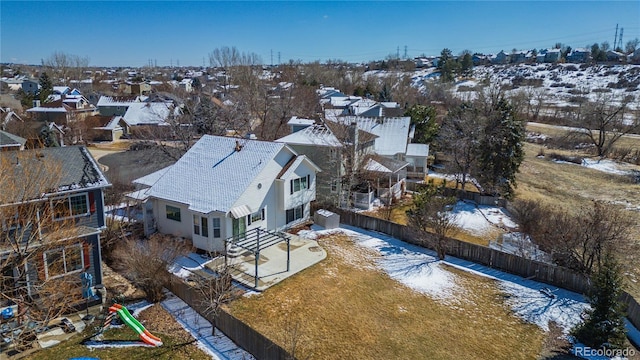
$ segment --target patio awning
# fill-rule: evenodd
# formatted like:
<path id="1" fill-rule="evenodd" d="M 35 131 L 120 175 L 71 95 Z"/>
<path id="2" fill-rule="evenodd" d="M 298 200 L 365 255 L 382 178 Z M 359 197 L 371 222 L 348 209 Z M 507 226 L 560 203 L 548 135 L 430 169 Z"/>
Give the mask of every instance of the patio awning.
<path id="1" fill-rule="evenodd" d="M 250 208 L 246 205 L 243 205 L 232 208 L 230 211 L 232 215 L 235 219 L 238 219 L 246 216 L 251 214 L 251 212 Z"/>

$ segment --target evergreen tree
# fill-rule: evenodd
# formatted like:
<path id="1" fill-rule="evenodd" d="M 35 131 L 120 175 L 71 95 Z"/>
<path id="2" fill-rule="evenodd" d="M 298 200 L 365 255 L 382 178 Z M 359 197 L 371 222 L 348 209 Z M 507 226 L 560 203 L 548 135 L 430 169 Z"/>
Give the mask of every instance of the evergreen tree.
<path id="1" fill-rule="evenodd" d="M 441 75 L 441 82 L 451 82 L 455 80 L 455 75 L 458 65 L 456 61 L 453 57 L 451 50 L 447 48 L 442 50 L 439 61 L 437 67 L 440 71 Z"/>
<path id="2" fill-rule="evenodd" d="M 460 68 L 462 76 L 469 77 L 473 74 L 473 62 L 472 55 L 469 53 L 465 53 L 462 58 L 461 62 L 460 63 Z"/>
<path id="3" fill-rule="evenodd" d="M 39 79 L 39 83 L 40 87 L 36 96 L 43 104 L 53 92 L 53 84 L 51 80 L 46 72 L 43 72 L 40 77 Z"/>
<path id="4" fill-rule="evenodd" d="M 622 290 L 623 283 L 622 268 L 610 253 L 605 256 L 603 264 L 592 279 L 593 283 L 592 293 L 588 296 L 591 308 L 587 313 L 587 318 L 573 329 L 573 335 L 582 343 L 593 348 L 620 348 L 624 345 L 626 331 L 624 321 L 623 305 L 619 300 Z"/>
<path id="5" fill-rule="evenodd" d="M 439 127 L 436 121 L 436 109 L 432 106 L 428 106 L 417 104 L 409 108 L 404 115 L 411 117 L 411 125 L 415 127 L 414 141 L 417 143 L 428 144 L 432 142 L 438 133 Z"/>
<path id="6" fill-rule="evenodd" d="M 484 135 L 478 148 L 479 154 L 479 172 L 477 179 L 482 185 L 486 191 L 509 198 L 511 196 L 516 183 L 516 174 L 524 157 L 523 143 L 525 136 L 525 129 L 523 121 L 517 119 L 512 108 L 504 98 L 500 98 L 487 115 L 484 124 Z"/>

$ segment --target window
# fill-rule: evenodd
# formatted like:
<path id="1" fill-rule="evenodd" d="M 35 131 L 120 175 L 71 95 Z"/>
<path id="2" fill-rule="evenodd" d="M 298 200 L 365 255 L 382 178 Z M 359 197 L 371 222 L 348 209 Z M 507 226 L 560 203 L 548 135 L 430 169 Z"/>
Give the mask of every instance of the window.
<path id="1" fill-rule="evenodd" d="M 77 217 L 87 215 L 89 215 L 89 208 L 88 197 L 86 193 L 81 194 L 77 194 L 62 198 L 57 198 L 52 200 L 53 213 L 55 219 L 63 219 L 71 217 Z"/>
<path id="2" fill-rule="evenodd" d="M 197 215 L 193 215 L 194 233 L 194 234 L 203 236 L 204 237 L 208 237 L 208 218 L 204 217 L 201 217 Z"/>
<path id="3" fill-rule="evenodd" d="M 306 175 L 308 176 L 300 178 L 290 180 L 290 194 L 292 194 L 301 190 L 305 190 L 309 188 L 310 184 L 310 175 Z"/>
<path id="4" fill-rule="evenodd" d="M 304 216 L 304 204 L 288 210 L 286 212 L 286 220 L 287 224 L 292 222 L 303 218 Z"/>
<path id="5" fill-rule="evenodd" d="M 338 190 L 338 180 L 335 179 L 331 181 L 330 190 L 332 193 L 336 193 Z"/>
<path id="6" fill-rule="evenodd" d="M 202 236 L 204 237 L 208 237 L 208 218 L 204 217 L 201 218 L 202 222 Z"/>
<path id="7" fill-rule="evenodd" d="M 44 256 L 45 273 L 47 279 L 57 277 L 76 272 L 81 272 L 85 265 L 82 246 L 80 243 L 69 246 L 52 250 L 46 251 L 43 256 Z"/>
<path id="8" fill-rule="evenodd" d="M 253 213 L 248 217 L 248 225 L 250 225 L 255 222 L 264 220 L 265 216 L 264 218 L 265 211 L 263 207 L 260 211 Z"/>
<path id="9" fill-rule="evenodd" d="M 168 205 L 166 205 L 166 215 L 167 219 L 169 219 L 180 222 L 181 220 L 180 208 Z"/>
<path id="10" fill-rule="evenodd" d="M 213 218 L 212 221 L 213 237 L 216 238 L 220 238 L 221 236 L 221 225 L 220 218 Z"/>
<path id="11" fill-rule="evenodd" d="M 199 223 L 200 216 L 196 215 L 193 215 L 193 222 L 194 230 L 194 234 L 199 235 L 200 235 L 200 221 Z"/>

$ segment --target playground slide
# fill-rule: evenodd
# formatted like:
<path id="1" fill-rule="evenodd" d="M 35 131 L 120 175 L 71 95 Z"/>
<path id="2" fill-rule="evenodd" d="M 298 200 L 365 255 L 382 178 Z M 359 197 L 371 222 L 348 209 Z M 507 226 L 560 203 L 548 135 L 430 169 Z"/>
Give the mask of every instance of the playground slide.
<path id="1" fill-rule="evenodd" d="M 115 304 L 109 308 L 109 312 L 114 312 L 118 314 L 122 321 L 135 331 L 137 332 L 141 340 L 145 343 L 154 346 L 161 346 L 162 344 L 161 339 L 153 335 L 136 319 L 130 314 L 127 308 L 119 304 Z"/>

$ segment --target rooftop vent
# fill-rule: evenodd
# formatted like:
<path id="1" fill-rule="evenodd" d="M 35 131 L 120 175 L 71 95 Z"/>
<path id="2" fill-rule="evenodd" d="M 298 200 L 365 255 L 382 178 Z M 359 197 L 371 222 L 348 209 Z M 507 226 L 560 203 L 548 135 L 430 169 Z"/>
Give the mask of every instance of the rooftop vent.
<path id="1" fill-rule="evenodd" d="M 241 145 L 240 144 L 238 140 L 236 140 L 235 151 L 237 152 L 241 151 L 241 150 L 243 146 Z"/>

